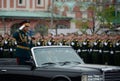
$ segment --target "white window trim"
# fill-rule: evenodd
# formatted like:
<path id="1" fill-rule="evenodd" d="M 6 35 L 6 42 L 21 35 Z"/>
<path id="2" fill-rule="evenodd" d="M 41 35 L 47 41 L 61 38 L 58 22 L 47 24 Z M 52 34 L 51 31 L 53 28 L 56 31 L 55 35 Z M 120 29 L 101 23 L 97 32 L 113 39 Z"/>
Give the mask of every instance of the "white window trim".
<path id="1" fill-rule="evenodd" d="M 18 1 L 18 6 L 25 6 L 25 0 L 23 0 L 23 3 L 21 4 L 20 5 L 19 0 Z"/>
<path id="2" fill-rule="evenodd" d="M 36 3 L 37 7 L 43 7 L 44 5 L 44 0 L 41 0 L 41 4 L 38 4 L 38 0 L 36 0 Z"/>

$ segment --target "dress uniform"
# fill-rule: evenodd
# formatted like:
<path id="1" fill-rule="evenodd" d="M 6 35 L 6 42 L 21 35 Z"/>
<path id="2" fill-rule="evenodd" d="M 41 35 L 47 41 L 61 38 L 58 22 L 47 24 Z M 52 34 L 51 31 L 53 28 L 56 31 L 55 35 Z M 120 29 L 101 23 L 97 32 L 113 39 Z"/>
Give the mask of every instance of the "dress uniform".
<path id="1" fill-rule="evenodd" d="M 27 34 L 28 28 L 30 25 L 29 21 L 26 21 L 26 20 L 22 22 L 21 21 L 20 26 L 21 26 L 18 31 L 16 31 L 13 35 L 14 39 L 15 38 L 17 42 L 16 52 L 16 56 L 17 58 L 18 64 L 26 64 L 26 61 L 30 60 L 30 56 L 31 58 L 30 53 L 30 45 L 29 47 L 30 43 L 29 45 L 28 35 Z"/>
<path id="2" fill-rule="evenodd" d="M 82 44 L 82 49 L 81 47 L 82 51 L 81 56 L 86 63 L 90 62 L 88 60 L 88 54 L 89 50 L 88 49 L 89 43 L 88 39 L 87 39 L 83 41 Z"/>
<path id="3" fill-rule="evenodd" d="M 38 43 L 35 45 L 40 46 L 44 46 L 45 44 L 44 39 L 38 39 L 36 43 Z"/>
<path id="4" fill-rule="evenodd" d="M 103 48 L 102 46 L 103 54 L 103 58 L 104 64 L 108 64 L 109 58 L 109 38 L 107 41 L 106 39 L 103 43 Z"/>
<path id="5" fill-rule="evenodd" d="M 59 46 L 63 46 L 63 39 L 59 39 L 58 44 Z"/>
<path id="6" fill-rule="evenodd" d="M 8 41 L 8 46 L 9 50 L 8 57 L 13 58 L 14 56 L 14 45 L 12 37 L 10 37 Z"/>
<path id="7" fill-rule="evenodd" d="M 73 49 L 77 51 L 79 48 L 79 43 L 77 39 L 73 39 L 71 42 L 71 47 L 72 45 Z"/>
<path id="8" fill-rule="evenodd" d="M 98 63 L 98 58 L 99 48 L 98 43 L 98 39 L 96 40 L 94 40 L 92 44 L 92 55 L 93 63 L 96 64 Z"/>
<path id="9" fill-rule="evenodd" d="M 17 41 L 12 37 L 12 46 L 13 58 L 15 57 L 15 53 L 17 45 Z"/>
<path id="10" fill-rule="evenodd" d="M 67 42 L 64 38 L 62 41 L 62 45 L 67 45 L 67 43 L 65 42 Z"/>
<path id="11" fill-rule="evenodd" d="M 75 38 L 70 42 L 70 45 L 77 53 L 81 58 L 81 54 L 80 43 L 78 39 L 79 38 Z"/>
<path id="12" fill-rule="evenodd" d="M 93 43 L 93 48 L 92 46 L 93 52 L 93 60 L 94 58 L 93 62 L 96 64 L 103 64 L 103 58 L 102 54 L 103 56 L 102 45 L 102 41 L 99 39 L 95 40 Z"/>
<path id="13" fill-rule="evenodd" d="M 6 33 L 4 34 L 3 45 L 3 51 L 4 49 L 3 56 L 4 58 L 8 58 L 9 56 L 9 37 L 8 33 Z"/>
<path id="14" fill-rule="evenodd" d="M 3 56 L 3 38 L 4 37 L 0 36 L 0 58 L 4 57 Z"/>
<path id="15" fill-rule="evenodd" d="M 108 40 L 110 41 L 108 42 L 109 48 L 109 54 L 108 59 L 109 57 L 108 62 L 109 65 L 114 65 L 115 64 L 114 60 L 115 62 L 115 57 L 114 59 L 115 55 L 115 51 L 113 47 L 115 47 L 113 45 L 113 41 Z"/>
<path id="16" fill-rule="evenodd" d="M 87 59 L 87 63 L 92 63 L 92 51 L 91 47 L 92 47 L 90 39 L 87 39 L 86 43 L 87 43 L 86 47 L 87 51 L 86 55 Z"/>
<path id="17" fill-rule="evenodd" d="M 82 53 L 82 42 L 80 38 L 78 41 L 78 47 L 77 52 L 80 57 L 81 57 Z"/>
<path id="18" fill-rule="evenodd" d="M 115 53 L 115 65 L 120 66 L 120 40 L 116 40 L 114 47 Z"/>
<path id="19" fill-rule="evenodd" d="M 56 45 L 56 43 L 54 39 L 52 37 L 47 43 L 48 46 L 55 45 Z"/>

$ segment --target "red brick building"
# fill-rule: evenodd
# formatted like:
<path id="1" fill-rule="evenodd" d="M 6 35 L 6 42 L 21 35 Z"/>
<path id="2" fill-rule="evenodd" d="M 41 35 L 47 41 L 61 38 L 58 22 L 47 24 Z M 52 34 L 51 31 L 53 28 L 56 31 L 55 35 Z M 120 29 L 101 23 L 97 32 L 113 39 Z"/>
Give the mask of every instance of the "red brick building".
<path id="1" fill-rule="evenodd" d="M 79 28 L 81 28 L 85 25 L 87 24 L 89 28 L 89 29 L 95 27 L 96 24 L 94 19 L 95 15 L 94 11 L 92 9 L 93 3 L 96 4 L 102 4 L 98 6 L 95 7 L 101 8 L 101 5 L 102 7 L 105 0 L 0 0 L 0 32 L 2 33 L 7 32 L 11 33 L 15 31 L 18 28 L 17 23 L 25 19 L 27 19 L 31 21 L 31 29 L 35 31 L 36 32 L 41 32 L 41 30 L 44 30 L 46 32 L 48 29 L 53 28 L 56 30 L 57 27 L 57 29 L 61 29 L 65 30 L 61 32 L 74 32 L 79 31 Z M 108 0 L 108 1 L 113 3 L 116 1 L 114 0 Z M 70 20 L 73 19 L 73 22 Z M 53 6 L 52 4 L 53 2 Z M 51 12 L 52 11 L 54 12 Z M 60 30 L 59 31 L 60 33 Z"/>
<path id="2" fill-rule="evenodd" d="M 50 8 L 51 0 L 0 0 L 0 33 L 4 33 L 7 32 L 11 34 L 12 33 L 19 27 L 18 24 L 20 22 L 25 19 L 30 20 L 31 28 L 33 30 L 36 32 L 41 32 L 42 29 L 44 29 L 44 32 L 47 32 L 49 28 L 54 28 L 59 25 L 63 25 L 68 28 L 69 26 L 70 28 L 70 22 L 71 18 L 61 16 L 53 14 L 51 14 Z M 50 20 L 52 19 L 53 21 Z"/>

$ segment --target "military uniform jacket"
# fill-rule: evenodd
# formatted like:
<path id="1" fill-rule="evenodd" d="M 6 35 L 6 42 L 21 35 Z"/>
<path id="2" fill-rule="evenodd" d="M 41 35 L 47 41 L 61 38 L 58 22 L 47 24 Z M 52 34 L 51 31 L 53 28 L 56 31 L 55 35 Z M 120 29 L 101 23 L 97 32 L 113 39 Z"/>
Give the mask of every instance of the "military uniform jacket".
<path id="1" fill-rule="evenodd" d="M 31 44 L 27 43 L 30 41 L 28 41 L 28 37 L 26 33 L 22 31 L 18 30 L 20 31 L 15 32 L 13 35 L 13 36 L 16 40 L 17 41 L 16 54 L 17 57 L 23 57 L 30 58 L 30 50 L 29 45 Z"/>

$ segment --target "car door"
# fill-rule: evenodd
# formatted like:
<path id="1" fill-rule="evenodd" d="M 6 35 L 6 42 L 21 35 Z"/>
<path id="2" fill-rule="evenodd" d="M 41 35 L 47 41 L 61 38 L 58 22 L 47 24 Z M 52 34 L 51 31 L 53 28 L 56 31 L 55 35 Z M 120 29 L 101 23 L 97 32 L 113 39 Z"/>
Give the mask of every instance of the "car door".
<path id="1" fill-rule="evenodd" d="M 26 65 L 5 65 L 1 68 L 0 69 L 0 81 L 33 81 L 32 74 L 33 71 L 31 70 L 31 66 L 26 66 L 28 65 L 24 66 Z"/>
<path id="2" fill-rule="evenodd" d="M 35 68 L 33 74 L 35 78 L 34 81 L 50 81 L 52 76 L 54 75 L 51 74 L 51 70 L 47 68 L 43 68 L 45 67 L 41 68 Z"/>
<path id="3" fill-rule="evenodd" d="M 0 65 L 0 75 L 1 75 L 2 65 Z M 1 79 L 1 76 L 0 76 L 0 79 Z M 2 81 L 0 80 L 0 81 Z"/>

